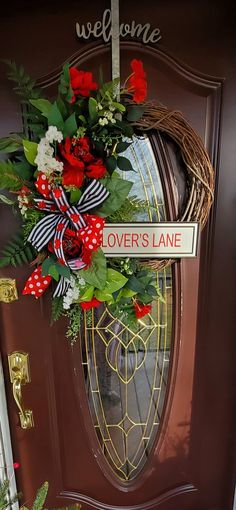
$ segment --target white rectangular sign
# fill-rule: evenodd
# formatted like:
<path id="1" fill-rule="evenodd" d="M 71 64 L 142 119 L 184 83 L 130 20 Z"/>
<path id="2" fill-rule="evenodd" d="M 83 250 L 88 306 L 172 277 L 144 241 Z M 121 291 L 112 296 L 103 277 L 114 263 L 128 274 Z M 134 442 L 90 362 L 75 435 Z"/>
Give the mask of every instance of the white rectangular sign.
<path id="1" fill-rule="evenodd" d="M 119 223 L 105 224 L 103 234 L 102 249 L 107 257 L 160 258 L 170 258 L 195 257 L 197 253 L 199 223 L 191 222 L 182 223 L 180 222 L 173 222 L 147 223 L 143 222 L 141 223 Z"/>

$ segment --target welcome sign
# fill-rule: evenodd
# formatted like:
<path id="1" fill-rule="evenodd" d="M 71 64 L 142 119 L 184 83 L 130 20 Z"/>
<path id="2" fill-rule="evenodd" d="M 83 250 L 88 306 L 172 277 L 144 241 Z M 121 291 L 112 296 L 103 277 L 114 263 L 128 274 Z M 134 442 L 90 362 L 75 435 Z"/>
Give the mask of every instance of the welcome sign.
<path id="1" fill-rule="evenodd" d="M 173 222 L 147 223 L 144 222 L 140 223 L 123 223 L 105 224 L 103 234 L 102 248 L 106 256 L 109 257 L 154 258 L 170 258 L 193 257 L 197 255 L 199 224 L 194 222 L 185 223 Z"/>

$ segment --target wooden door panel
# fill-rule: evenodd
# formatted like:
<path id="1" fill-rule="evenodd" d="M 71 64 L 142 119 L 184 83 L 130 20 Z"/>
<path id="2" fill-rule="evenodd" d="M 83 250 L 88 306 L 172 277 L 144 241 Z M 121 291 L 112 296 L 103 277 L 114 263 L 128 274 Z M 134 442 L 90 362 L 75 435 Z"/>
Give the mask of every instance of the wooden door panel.
<path id="1" fill-rule="evenodd" d="M 37 302 L 28 296 L 21 297 L 16 303 L 1 306 L 1 336 L 14 454 L 21 461 L 22 469 L 18 475 L 20 488 L 28 499 L 32 499 L 36 489 L 47 478 L 50 484 L 48 506 L 68 505 L 71 500 L 83 502 L 83 508 L 142 510 L 155 509 L 226 509 L 222 502 L 227 500 L 227 510 L 230 510 L 230 499 L 232 495 L 232 481 L 222 481 L 223 466 L 232 466 L 225 439 L 223 447 L 217 446 L 222 465 L 217 468 L 216 461 L 217 454 L 211 447 L 211 437 L 202 437 L 202 431 L 215 427 L 213 413 L 206 414 L 208 403 L 204 402 L 202 381 L 208 382 L 201 376 L 202 358 L 195 355 L 196 341 L 198 337 L 197 352 L 204 356 L 202 343 L 207 341 L 204 327 L 198 322 L 208 301 L 210 262 L 214 253 L 213 236 L 216 226 L 221 232 L 225 229 L 224 219 L 219 226 L 213 213 L 201 242 L 201 258 L 176 264 L 174 269 L 175 297 L 172 362 L 164 413 L 156 443 L 142 471 L 133 481 L 121 482 L 113 474 L 104 457 L 93 427 L 86 397 L 81 351 L 79 341 L 72 349 L 65 338 L 65 322 L 61 321 L 50 328 L 50 294 Z M 146 47 L 137 42 L 121 42 L 122 77 L 129 75 L 129 62 L 133 57 L 142 59 L 149 79 L 149 97 L 158 99 L 170 108 L 180 109 L 203 138 L 217 171 L 223 80 L 202 74 L 201 70 L 208 72 L 205 64 L 201 67 L 199 58 L 192 57 L 190 48 L 188 62 L 197 62 L 199 71 L 193 70 L 172 57 L 161 47 Z M 59 71 L 50 71 L 69 58 L 73 65 L 92 70 L 98 75 L 98 64 L 102 64 L 105 78 L 109 79 L 110 65 L 110 47 L 101 43 L 84 44 L 70 36 L 71 23 L 78 20 L 70 6 L 64 15 L 59 10 L 52 31 L 55 36 L 55 44 L 51 48 L 48 32 L 40 42 L 40 49 L 36 50 L 37 62 L 33 59 L 27 43 L 20 40 L 18 49 L 12 40 L 5 52 L 35 71 L 46 93 L 53 95 Z M 26 405 L 34 411 L 35 428 L 27 432 L 20 429 L 8 379 L 6 354 L 13 350 L 23 350 L 30 353 L 32 383 L 23 389 Z M 167 145 L 174 173 L 163 164 L 162 176 L 170 209 L 170 217 L 174 217 L 176 198 L 173 188 L 178 170 L 175 156 Z M 13 96 L 8 92 L 9 86 L 4 83 L 4 116 L 6 122 L 1 123 L 1 135 L 20 127 L 20 120 L 15 113 Z M 5 209 L 1 206 L 2 244 L 6 243 L 10 232 L 16 230 L 16 222 Z M 33 47 L 47 16 L 51 19 L 52 11 L 44 6 L 45 12 L 37 10 L 37 19 L 29 15 L 34 28 Z M 212 446 L 220 442 L 222 433 L 232 430 L 232 414 L 227 410 L 231 398 L 224 404 L 229 425 L 218 425 L 216 435 L 212 430 Z M 16 269 L 8 268 L 1 273 L 16 279 L 21 290 L 29 273 L 27 268 Z M 16 13 L 12 23 L 19 35 L 27 25 L 25 16 L 18 19 Z M 210 383 L 209 399 L 221 364 L 220 357 L 216 354 L 214 378 Z M 90 7 L 83 13 L 84 21 L 102 17 Z M 211 292 L 211 322 L 217 310 L 216 302 Z M 153 2 L 149 2 L 149 12 L 158 25 L 157 8 L 152 13 Z M 210 67 L 209 73 L 222 74 L 222 66 Z M 208 347 L 204 366 L 211 362 L 212 352 Z M 201 381 L 201 407 L 198 401 L 198 386 L 192 385 Z M 204 455 L 204 447 L 215 459 L 212 464 Z M 60 26 L 64 31 L 63 45 L 57 31 Z M 229 390 L 232 379 L 224 381 L 224 388 Z M 5 19 L 3 34 L 9 29 L 9 21 Z M 161 19 L 164 23 L 164 7 L 160 7 Z M 169 13 L 170 23 L 174 24 L 174 13 Z M 224 292 L 227 288 L 226 280 L 221 286 Z M 142 15 L 137 5 L 137 17 Z M 185 35 L 177 34 L 182 42 Z M 128 19 L 130 6 L 124 16 Z M 230 360 L 226 358 L 226 366 L 230 366 Z M 211 328 L 212 336 L 217 333 Z"/>

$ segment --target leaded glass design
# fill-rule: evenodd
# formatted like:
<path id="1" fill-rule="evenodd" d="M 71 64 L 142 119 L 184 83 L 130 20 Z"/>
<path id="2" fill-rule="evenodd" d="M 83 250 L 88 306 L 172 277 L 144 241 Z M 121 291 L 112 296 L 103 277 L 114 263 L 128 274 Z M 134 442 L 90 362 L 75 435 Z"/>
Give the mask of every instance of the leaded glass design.
<path id="1" fill-rule="evenodd" d="M 171 269 L 167 268 L 157 274 L 158 283 L 166 302 L 154 301 L 151 313 L 140 320 L 138 329 L 135 333 L 117 319 L 105 308 L 101 311 L 101 307 L 93 314 L 92 323 L 87 324 L 85 320 L 82 342 L 83 363 L 88 401 L 93 424 L 104 455 L 115 475 L 124 481 L 129 481 L 138 474 L 145 464 L 156 438 L 162 414 L 167 385 L 171 343 L 172 309 L 172 278 Z M 126 178 L 134 182 L 132 193 L 146 200 L 148 204 L 147 211 L 138 216 L 137 221 L 165 221 L 166 215 L 163 192 L 157 165 L 149 139 L 145 137 L 137 138 L 132 146 L 124 154 L 130 159 L 136 172 L 125 173 Z"/>

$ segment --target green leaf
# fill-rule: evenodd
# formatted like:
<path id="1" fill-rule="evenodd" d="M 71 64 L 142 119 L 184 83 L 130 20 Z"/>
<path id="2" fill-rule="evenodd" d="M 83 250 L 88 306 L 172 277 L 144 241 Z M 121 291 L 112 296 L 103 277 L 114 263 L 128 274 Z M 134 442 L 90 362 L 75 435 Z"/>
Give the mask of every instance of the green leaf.
<path id="1" fill-rule="evenodd" d="M 71 190 L 70 195 L 70 203 L 74 203 L 79 201 L 80 198 L 82 193 L 80 189 L 74 189 L 76 190 Z"/>
<path id="2" fill-rule="evenodd" d="M 81 294 L 79 300 L 81 301 L 79 302 L 89 301 L 93 298 L 94 292 L 94 287 L 92 286 L 88 286 L 90 287 L 87 287 L 85 291 Z"/>
<path id="3" fill-rule="evenodd" d="M 107 301 L 110 302 L 114 301 L 113 298 L 112 294 L 107 291 L 106 287 L 105 286 L 104 290 L 100 290 L 96 289 L 94 293 L 95 297 L 100 301 L 103 302 Z"/>
<path id="4" fill-rule="evenodd" d="M 99 215 L 103 217 L 108 216 L 121 207 L 122 203 L 124 202 L 130 191 L 133 185 L 133 182 L 121 178 L 114 174 L 105 180 L 100 181 L 103 183 L 110 193 L 109 197 L 106 199 L 99 209 Z"/>
<path id="5" fill-rule="evenodd" d="M 115 156 L 111 156 L 107 158 L 105 162 L 106 169 L 107 169 L 110 175 L 111 175 L 116 168 L 117 166 L 117 162 Z"/>
<path id="6" fill-rule="evenodd" d="M 152 285 L 147 285 L 146 290 L 146 292 L 152 296 L 157 296 L 157 292 L 156 288 Z"/>
<path id="7" fill-rule="evenodd" d="M 97 100 L 90 96 L 88 104 L 89 112 L 90 119 L 92 124 L 94 124 L 96 123 L 98 118 L 97 105 Z"/>
<path id="8" fill-rule="evenodd" d="M 6 153 L 10 153 L 15 152 L 22 146 L 22 138 L 16 134 L 11 135 L 11 136 L 3 138 L 0 139 L 0 152 Z"/>
<path id="9" fill-rule="evenodd" d="M 137 296 L 138 300 L 144 304 L 149 304 L 153 301 L 153 297 L 151 296 L 147 293 L 138 293 Z"/>
<path id="10" fill-rule="evenodd" d="M 128 280 L 126 287 L 136 292 L 141 292 L 141 293 L 145 292 L 145 288 L 144 284 L 140 282 L 138 278 L 136 278 L 133 274 Z"/>
<path id="11" fill-rule="evenodd" d="M 47 117 L 52 107 L 52 103 L 49 101 L 45 99 L 30 99 L 29 102 L 37 109 L 41 112 L 43 116 Z"/>
<path id="12" fill-rule="evenodd" d="M 50 325 L 51 325 L 58 320 L 61 315 L 62 315 L 64 311 L 63 304 L 63 296 L 59 296 L 52 299 L 51 319 Z"/>
<path id="13" fill-rule="evenodd" d="M 107 281 L 105 289 L 111 293 L 115 292 L 121 289 L 125 285 L 128 280 L 123 274 L 113 269 L 109 268 L 107 271 Z"/>
<path id="14" fill-rule="evenodd" d="M 61 94 L 66 96 L 65 99 L 70 103 L 73 96 L 73 91 L 70 84 L 70 80 L 69 63 L 66 63 L 63 67 L 60 79 L 60 84 L 58 89 Z"/>
<path id="15" fill-rule="evenodd" d="M 56 100 L 51 106 L 51 108 L 47 115 L 48 123 L 49 126 L 56 126 L 58 129 L 59 130 L 63 132 L 64 126 L 64 122 L 60 111 L 57 105 Z"/>
<path id="16" fill-rule="evenodd" d="M 129 160 L 129 159 L 126 158 L 122 156 L 118 156 L 117 161 L 117 165 L 120 170 L 125 171 L 134 171 L 134 170 Z"/>
<path id="17" fill-rule="evenodd" d="M 131 107 L 128 112 L 127 116 L 127 120 L 130 122 L 134 122 L 140 119 L 142 116 L 144 112 L 144 107 L 140 106 L 134 106 L 136 107 Z"/>
<path id="18" fill-rule="evenodd" d="M 125 112 L 126 110 L 125 106 L 122 104 L 117 102 L 113 102 L 112 105 L 113 106 L 120 112 Z"/>
<path id="19" fill-rule="evenodd" d="M 34 142 L 24 139 L 23 142 L 24 153 L 27 160 L 31 165 L 36 166 L 35 162 L 34 162 L 37 155 L 37 152 L 38 144 Z"/>
<path id="20" fill-rule="evenodd" d="M 88 269 L 80 271 L 80 277 L 84 278 L 85 282 L 98 289 L 103 290 L 106 284 L 107 272 L 107 263 L 106 258 L 102 250 L 98 249 L 97 251 L 93 253 L 91 266 Z"/>
<path id="21" fill-rule="evenodd" d="M 67 266 L 65 266 L 61 264 L 57 263 L 56 266 L 55 266 L 59 274 L 59 275 L 63 276 L 68 279 L 70 279 L 70 273 L 71 275 L 70 268 Z"/>
<path id="22" fill-rule="evenodd" d="M 15 172 L 18 174 L 21 179 L 26 180 L 30 180 L 32 176 L 34 170 L 33 170 L 31 165 L 29 164 L 24 155 L 18 157 L 16 162 L 13 163 L 13 167 Z"/>
<path id="23" fill-rule="evenodd" d="M 137 292 L 125 287 L 126 288 L 121 289 L 121 297 L 128 298 L 130 298 L 134 296 Z"/>
<path id="24" fill-rule="evenodd" d="M 132 143 L 126 142 L 120 142 L 117 144 L 116 151 L 117 153 L 121 153 L 125 151 L 131 144 Z"/>
<path id="25" fill-rule="evenodd" d="M 59 273 L 56 265 L 54 264 L 55 265 L 51 265 L 49 268 L 48 274 L 54 279 L 57 281 L 59 280 Z"/>
<path id="26" fill-rule="evenodd" d="M 75 113 L 74 113 L 68 117 L 65 121 L 64 124 L 63 133 L 64 137 L 70 137 L 76 134 L 77 129 L 77 125 L 76 120 Z"/>
<path id="27" fill-rule="evenodd" d="M 87 123 L 86 119 L 84 115 L 79 115 L 79 119 L 82 123 L 82 124 L 86 125 Z"/>
<path id="28" fill-rule="evenodd" d="M 15 201 L 14 201 L 10 199 L 4 195 L 0 194 L 0 202 L 1 202 L 7 205 L 14 205 Z"/>
<path id="29" fill-rule="evenodd" d="M 129 123 L 122 120 L 121 122 L 119 119 L 116 119 L 116 125 L 115 123 L 116 128 L 118 128 L 124 135 L 125 136 L 129 138 L 132 138 L 134 132 L 133 127 Z"/>
<path id="30" fill-rule="evenodd" d="M 117 291 L 121 289 L 126 283 L 127 282 L 127 278 L 123 275 L 117 271 L 109 268 L 107 271 L 107 277 L 106 284 L 103 290 L 95 290 L 95 296 L 98 300 L 103 301 L 110 301 L 108 302 L 114 301 L 113 298 L 112 294 Z"/>
<path id="31" fill-rule="evenodd" d="M 55 261 L 49 257 L 45 259 L 42 264 L 42 271 L 41 269 L 42 276 L 47 276 L 49 273 L 49 269 L 51 265 L 55 264 Z"/>

